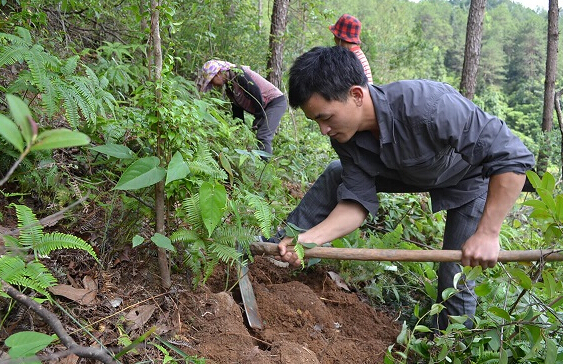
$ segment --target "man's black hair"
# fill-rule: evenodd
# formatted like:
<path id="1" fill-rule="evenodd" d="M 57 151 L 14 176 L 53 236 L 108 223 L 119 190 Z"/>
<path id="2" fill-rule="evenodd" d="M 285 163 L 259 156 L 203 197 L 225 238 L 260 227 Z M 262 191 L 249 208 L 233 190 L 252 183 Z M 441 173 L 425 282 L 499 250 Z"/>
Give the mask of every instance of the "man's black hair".
<path id="1" fill-rule="evenodd" d="M 317 93 L 323 97 L 326 101 L 346 101 L 350 87 L 357 85 L 362 86 L 367 86 L 368 81 L 360 61 L 354 53 L 343 47 L 339 46 L 331 47 L 315 47 L 300 56 L 296 59 L 289 72 L 289 78 L 288 97 L 290 106 L 296 108 L 301 106 L 310 99 L 313 94 Z"/>

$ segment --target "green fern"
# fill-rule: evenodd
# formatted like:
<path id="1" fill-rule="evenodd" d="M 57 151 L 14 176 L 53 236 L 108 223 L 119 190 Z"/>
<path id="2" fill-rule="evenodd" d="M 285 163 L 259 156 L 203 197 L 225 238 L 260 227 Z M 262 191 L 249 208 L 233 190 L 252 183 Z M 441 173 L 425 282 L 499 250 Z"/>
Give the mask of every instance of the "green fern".
<path id="1" fill-rule="evenodd" d="M 19 240 L 21 244 L 20 247 L 29 247 L 33 248 L 40 240 L 42 235 L 42 227 L 38 220 L 32 212 L 27 206 L 11 204 L 10 207 L 15 207 L 18 220 L 18 227 L 20 231 L 20 236 Z"/>
<path id="2" fill-rule="evenodd" d="M 189 163 L 190 171 L 195 175 L 202 175 L 210 177 L 217 180 L 226 180 L 228 177 L 225 171 L 222 169 L 214 158 L 209 149 L 209 146 L 205 143 L 201 143 L 198 145 L 198 149 L 194 157 L 194 160 Z"/>
<path id="3" fill-rule="evenodd" d="M 218 265 L 220 261 L 216 258 L 213 259 L 207 260 L 207 261 L 204 267 L 204 272 L 202 280 L 202 284 L 205 284 L 209 278 L 213 273 L 215 269 Z"/>
<path id="4" fill-rule="evenodd" d="M 28 69 L 21 72 L 16 80 L 6 90 L 12 93 L 21 93 L 27 91 L 41 94 L 41 100 L 43 108 L 49 116 L 55 115 L 63 105 L 68 121 L 73 127 L 77 127 L 82 119 L 91 123 L 95 122 L 98 113 L 105 113 L 106 108 L 113 111 L 114 97 L 103 89 L 102 84 L 91 69 L 80 63 L 80 59 L 78 55 L 62 60 L 48 53 L 39 44 L 33 44 L 29 30 L 17 26 L 16 31 L 18 35 L 0 33 L 0 43 L 5 44 L 0 50 L 0 67 L 17 63 L 27 63 Z M 86 76 L 79 74 L 83 68 Z"/>
<path id="5" fill-rule="evenodd" d="M 21 257 L 5 255 L 0 257 L 0 278 L 10 284 L 31 289 L 45 296 L 49 296 L 47 289 L 55 285 L 57 281 L 48 269 L 44 265 L 39 262 L 31 262 L 26 264 Z"/>
<path id="6" fill-rule="evenodd" d="M 181 229 L 173 233 L 170 237 L 171 241 L 174 243 L 180 242 L 187 243 L 191 243 L 196 241 L 200 239 L 199 235 L 196 231 L 192 230 L 185 229 Z"/>
<path id="7" fill-rule="evenodd" d="M 83 250 L 89 253 L 92 257 L 96 258 L 96 255 L 91 245 L 86 242 L 80 238 L 75 236 L 58 232 L 53 233 L 49 233 L 44 235 L 41 239 L 35 246 L 35 250 L 37 254 L 41 256 L 45 256 L 54 250 L 63 249 L 76 249 Z"/>
<path id="8" fill-rule="evenodd" d="M 96 254 L 90 245 L 80 238 L 67 234 L 57 232 L 44 234 L 42 226 L 29 207 L 15 204 L 9 204 L 15 208 L 20 232 L 19 237 L 3 236 L 8 253 L 0 257 L 0 278 L 10 284 L 34 290 L 48 297 L 48 288 L 55 285 L 57 281 L 49 271 L 39 260 L 39 256 L 45 256 L 54 250 L 61 249 L 78 249 L 86 251 L 97 260 Z M 21 252 L 25 252 L 30 250 L 36 259 L 27 263 L 23 260 Z"/>
<path id="9" fill-rule="evenodd" d="M 191 270 L 194 275 L 192 284 L 196 287 L 200 284 L 204 284 L 212 273 L 216 266 L 221 262 L 231 265 L 241 260 L 244 253 L 249 253 L 249 247 L 256 234 L 255 229 L 224 224 L 216 228 L 209 238 L 202 220 L 198 194 L 186 199 L 182 203 L 183 210 L 186 215 L 186 222 L 190 225 L 190 229 L 181 229 L 175 232 L 171 236 L 172 242 L 184 244 L 185 250 L 185 263 Z M 242 249 L 238 250 L 237 243 Z"/>
<path id="10" fill-rule="evenodd" d="M 182 209 L 186 216 L 186 221 L 194 230 L 199 231 L 204 230 L 204 223 L 202 219 L 200 207 L 199 202 L 199 194 L 196 193 L 192 196 L 187 198 L 182 201 Z"/>
<path id="11" fill-rule="evenodd" d="M 209 244 L 208 252 L 209 250 L 215 258 L 226 263 L 230 265 L 238 261 L 243 257 L 242 253 L 238 252 L 236 248 L 229 246 L 216 242 Z"/>
<path id="12" fill-rule="evenodd" d="M 22 205 L 10 204 L 11 207 L 15 207 L 18 220 L 18 227 L 20 230 L 19 241 L 20 245 L 19 248 L 25 248 L 32 249 L 36 258 L 39 256 L 45 256 L 55 250 L 62 249 L 79 249 L 84 250 L 97 259 L 93 248 L 83 240 L 75 236 L 58 232 L 45 234 L 43 232 L 43 228 L 29 207 Z"/>
<path id="13" fill-rule="evenodd" d="M 260 229 L 263 235 L 270 236 L 272 229 L 273 214 L 269 205 L 265 200 L 265 199 L 257 195 L 249 194 L 247 198 L 248 200 L 248 204 L 255 210 L 254 214 L 259 224 Z"/>

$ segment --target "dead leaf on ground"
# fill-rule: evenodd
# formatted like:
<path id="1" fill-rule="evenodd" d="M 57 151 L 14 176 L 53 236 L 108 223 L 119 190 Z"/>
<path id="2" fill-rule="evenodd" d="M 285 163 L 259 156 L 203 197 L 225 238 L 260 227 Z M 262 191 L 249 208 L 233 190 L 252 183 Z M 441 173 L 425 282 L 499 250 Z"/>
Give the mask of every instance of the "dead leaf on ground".
<path id="1" fill-rule="evenodd" d="M 339 287 L 347 291 L 350 291 L 349 287 L 346 284 L 342 278 L 336 273 L 332 271 L 329 271 L 328 274 L 338 287 Z"/>
<path id="2" fill-rule="evenodd" d="M 95 300 L 97 292 L 97 290 L 85 289 L 75 288 L 69 285 L 64 285 L 60 284 L 49 288 L 49 291 L 55 295 L 61 296 L 65 297 L 82 305 L 91 305 L 95 304 Z"/>
<path id="3" fill-rule="evenodd" d="M 91 277 L 87 275 L 83 277 L 83 285 L 85 289 L 87 289 L 97 291 L 98 287 L 97 281 L 95 280 Z"/>
<path id="4" fill-rule="evenodd" d="M 79 358 L 78 356 L 74 354 L 69 354 L 71 355 L 55 360 L 48 361 L 50 362 L 48 363 L 67 364 L 75 364 L 77 363 Z"/>
<path id="5" fill-rule="evenodd" d="M 130 327 L 130 331 L 140 328 L 150 319 L 156 307 L 153 305 L 142 305 L 144 306 L 139 306 L 131 310 L 125 317 L 126 320 L 132 323 L 132 326 Z"/>

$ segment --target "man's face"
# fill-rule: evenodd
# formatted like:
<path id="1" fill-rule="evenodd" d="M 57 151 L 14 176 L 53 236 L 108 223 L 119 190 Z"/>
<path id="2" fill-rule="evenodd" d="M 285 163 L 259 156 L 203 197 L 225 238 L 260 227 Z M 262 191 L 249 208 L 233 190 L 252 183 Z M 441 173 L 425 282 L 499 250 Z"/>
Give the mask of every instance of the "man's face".
<path id="1" fill-rule="evenodd" d="M 337 101 L 327 101 L 316 92 L 312 97 L 300 107 L 308 118 L 317 122 L 323 135 L 327 135 L 340 143 L 344 143 L 350 140 L 357 131 L 360 124 L 360 109 L 352 96 L 349 96 L 345 102 Z"/>

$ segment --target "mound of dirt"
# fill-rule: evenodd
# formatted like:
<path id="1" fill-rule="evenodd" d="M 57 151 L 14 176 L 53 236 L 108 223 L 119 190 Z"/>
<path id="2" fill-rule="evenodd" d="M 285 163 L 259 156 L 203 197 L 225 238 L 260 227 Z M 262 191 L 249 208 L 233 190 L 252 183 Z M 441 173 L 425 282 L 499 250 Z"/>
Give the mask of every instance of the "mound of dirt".
<path id="1" fill-rule="evenodd" d="M 256 363 L 260 364 L 341 363 L 382 363 L 385 351 L 389 345 L 393 344 L 400 330 L 400 326 L 389 313 L 379 311 L 359 299 L 357 294 L 342 289 L 331 279 L 325 267 L 312 267 L 305 270 L 277 267 L 266 258 L 256 257 L 255 262 L 250 265 L 250 276 L 263 326 L 263 330 L 255 330 L 248 327 L 237 287 L 230 294 L 223 291 L 213 292 L 212 287 L 224 287 L 225 277 L 214 275 L 207 284 L 208 294 L 194 296 L 191 292 L 181 293 L 179 303 L 179 314 L 184 324 L 179 334 L 186 338 L 186 344 L 182 349 L 188 354 L 207 358 L 209 363 Z"/>
<path id="2" fill-rule="evenodd" d="M 67 331 L 81 346 L 98 346 L 102 344 L 109 348 L 123 347 L 140 336 L 154 330 L 142 344 L 119 359 L 126 364 L 147 361 L 160 362 L 165 352 L 176 358 L 180 358 L 177 349 L 192 357 L 203 358 L 211 364 L 254 363 L 258 364 L 345 363 L 381 363 L 388 346 L 394 343 L 401 329 L 391 310 L 377 309 L 362 300 L 357 293 L 346 290 L 331 278 L 328 266 L 319 264 L 306 269 L 277 267 L 266 257 L 257 256 L 249 268 L 249 274 L 263 326 L 261 330 L 250 328 L 247 322 L 234 267 L 218 266 L 204 286 L 194 289 L 186 275 L 174 274 L 172 288 L 164 292 L 160 286 L 155 250 L 147 246 L 139 249 L 126 248 L 106 256 L 106 263 L 100 265 L 82 251 L 59 250 L 52 253 L 44 262 L 54 274 L 60 284 L 52 293 L 62 309 L 45 301 L 42 306 L 57 314 Z M 0 312 L 7 317 L 0 331 L 0 343 L 16 332 L 30 330 L 53 335 L 53 330 L 39 317 L 23 305 L 16 305 L 8 312 L 7 300 L 0 298 Z M 62 359 L 49 360 L 67 348 L 58 343 L 41 352 L 46 362 L 60 363 Z M 95 362 L 70 355 L 63 360 L 68 364 Z M 4 211 L 4 223 L 15 218 Z"/>

